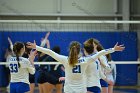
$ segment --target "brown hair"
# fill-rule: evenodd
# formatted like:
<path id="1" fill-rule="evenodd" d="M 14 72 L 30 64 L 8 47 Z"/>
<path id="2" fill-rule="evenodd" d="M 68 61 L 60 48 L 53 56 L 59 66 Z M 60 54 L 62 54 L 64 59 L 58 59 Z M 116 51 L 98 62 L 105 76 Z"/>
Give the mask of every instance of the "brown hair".
<path id="1" fill-rule="evenodd" d="M 16 42 L 13 47 L 13 50 L 16 56 L 16 59 L 18 63 L 18 67 L 20 68 L 19 57 L 21 49 L 24 47 L 24 44 L 20 42 Z"/>
<path id="2" fill-rule="evenodd" d="M 26 43 L 24 43 L 25 48 L 25 52 L 26 54 L 30 54 L 30 53 L 32 49 L 28 48 L 27 47 L 28 44 Z"/>
<path id="3" fill-rule="evenodd" d="M 97 45 L 97 50 L 100 51 L 104 49 L 104 48 L 97 39 L 93 38 L 93 42 Z"/>
<path id="4" fill-rule="evenodd" d="M 73 67 L 78 63 L 78 56 L 80 52 L 80 43 L 76 41 L 72 41 L 70 45 L 69 50 L 70 51 L 69 54 L 69 65 Z"/>
<path id="5" fill-rule="evenodd" d="M 93 39 L 93 41 L 97 46 L 97 50 L 100 51 L 104 49 L 104 48 L 97 39 Z M 111 62 L 112 57 L 111 59 L 111 54 L 107 54 L 106 56 L 109 62 L 110 60 Z"/>
<path id="6" fill-rule="evenodd" d="M 112 60 L 111 54 L 107 54 L 106 56 L 109 62 L 110 61 Z"/>
<path id="7" fill-rule="evenodd" d="M 88 54 L 92 54 L 94 52 L 93 39 L 94 38 L 91 38 L 87 40 L 84 42 L 84 48 Z"/>

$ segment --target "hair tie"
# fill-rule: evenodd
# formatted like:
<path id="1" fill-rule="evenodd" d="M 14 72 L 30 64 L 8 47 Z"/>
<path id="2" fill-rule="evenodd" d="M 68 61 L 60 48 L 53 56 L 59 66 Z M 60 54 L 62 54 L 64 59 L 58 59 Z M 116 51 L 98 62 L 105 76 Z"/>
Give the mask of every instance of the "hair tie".
<path id="1" fill-rule="evenodd" d="M 73 48 L 76 48 L 76 46 L 73 46 Z"/>

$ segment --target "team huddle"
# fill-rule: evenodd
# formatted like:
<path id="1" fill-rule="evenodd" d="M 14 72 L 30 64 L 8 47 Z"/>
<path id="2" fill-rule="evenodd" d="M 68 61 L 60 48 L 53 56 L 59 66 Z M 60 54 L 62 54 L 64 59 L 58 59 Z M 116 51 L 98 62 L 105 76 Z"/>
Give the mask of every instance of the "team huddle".
<path id="1" fill-rule="evenodd" d="M 28 58 L 23 57 L 24 51 L 25 53 L 25 44 L 21 42 L 16 42 L 13 46 L 13 51 L 15 56 L 10 57 L 7 61 L 9 62 L 9 67 L 11 76 L 10 87 L 10 93 L 26 93 L 30 91 L 29 82 L 29 73 L 34 74 L 35 73 L 34 60 L 37 53 L 38 52 L 49 55 L 50 56 L 54 59 L 59 62 L 64 66 L 65 76 L 66 77 L 63 77 L 59 78 L 58 82 L 60 82 L 64 80 L 64 93 L 110 93 L 105 89 L 110 85 L 114 86 L 113 85 L 115 81 L 115 80 L 112 75 L 113 71 L 111 70 L 116 66 L 112 65 L 109 65 L 108 61 L 111 61 L 111 58 L 110 53 L 112 53 L 116 51 L 122 51 L 126 48 L 122 45 L 118 45 L 118 42 L 113 48 L 105 49 L 103 47 L 97 39 L 93 38 L 88 39 L 84 42 L 83 43 L 83 48 L 82 50 L 81 44 L 77 41 L 72 41 L 69 46 L 69 55 L 67 56 L 61 55 L 58 53 L 48 48 L 50 47 L 44 48 L 43 49 L 44 44 L 43 42 L 48 42 L 48 38 L 45 38 L 41 45 L 40 46 L 36 45 L 35 40 L 34 43 L 28 42 L 26 45 L 26 47 L 32 49 L 28 57 Z M 49 79 L 45 81 L 48 81 L 53 78 L 46 78 Z M 81 55 L 81 51 L 83 52 Z M 56 93 L 60 93 L 62 92 L 58 92 Z"/>

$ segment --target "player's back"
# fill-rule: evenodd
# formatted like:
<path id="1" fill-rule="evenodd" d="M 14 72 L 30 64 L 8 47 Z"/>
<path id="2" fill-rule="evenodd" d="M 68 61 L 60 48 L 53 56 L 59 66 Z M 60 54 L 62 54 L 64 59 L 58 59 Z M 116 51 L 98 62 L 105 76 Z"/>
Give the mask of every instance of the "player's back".
<path id="1" fill-rule="evenodd" d="M 87 89 L 86 91 L 86 84 L 85 71 L 87 67 L 87 65 L 88 65 L 86 61 L 86 57 L 82 57 L 78 59 L 78 64 L 75 66 L 74 67 L 70 66 L 68 62 L 67 61 L 65 65 L 64 63 L 65 71 L 65 84 L 64 89 L 66 93 L 86 93 Z"/>
<path id="2" fill-rule="evenodd" d="M 29 84 L 29 79 L 28 81 L 29 77 L 29 72 L 32 74 L 34 74 L 35 70 L 30 63 L 31 62 L 27 59 L 22 57 L 19 57 L 19 61 L 20 67 L 18 65 L 17 58 L 15 57 L 11 57 L 11 59 L 10 57 L 8 61 L 9 63 L 9 67 L 11 75 L 11 82 L 23 82 Z"/>
<path id="3" fill-rule="evenodd" d="M 100 71 L 99 73 L 100 69 L 100 63 L 98 59 L 96 60 L 92 63 L 89 64 L 86 70 L 86 75 L 87 83 L 87 87 L 99 86 L 97 87 L 101 88 L 100 81 Z"/>

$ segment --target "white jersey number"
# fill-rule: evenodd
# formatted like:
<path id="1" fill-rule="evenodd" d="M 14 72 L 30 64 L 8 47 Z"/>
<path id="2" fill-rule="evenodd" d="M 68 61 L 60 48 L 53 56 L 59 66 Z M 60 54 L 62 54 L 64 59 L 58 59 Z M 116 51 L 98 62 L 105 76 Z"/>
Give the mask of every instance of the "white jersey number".
<path id="1" fill-rule="evenodd" d="M 80 65 L 76 65 L 72 70 L 73 73 L 81 73 L 81 66 Z"/>
<path id="2" fill-rule="evenodd" d="M 10 68 L 9 66 L 10 70 L 10 72 L 13 73 L 17 73 L 18 71 L 18 65 L 16 64 L 10 64 Z"/>

